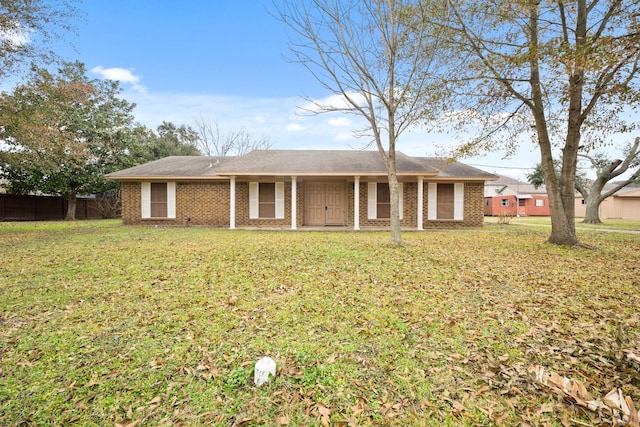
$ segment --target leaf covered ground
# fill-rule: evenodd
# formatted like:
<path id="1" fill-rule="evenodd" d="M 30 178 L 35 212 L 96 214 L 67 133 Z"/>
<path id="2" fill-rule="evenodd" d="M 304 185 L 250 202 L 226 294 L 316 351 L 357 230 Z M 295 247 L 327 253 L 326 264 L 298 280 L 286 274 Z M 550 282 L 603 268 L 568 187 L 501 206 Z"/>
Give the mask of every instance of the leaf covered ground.
<path id="1" fill-rule="evenodd" d="M 588 409 L 536 381 L 529 370 L 536 366 L 581 384 L 593 395 L 601 398 L 615 388 L 638 406 L 640 401 L 640 363 L 631 356 L 640 354 L 640 235 L 579 231 L 579 238 L 596 249 L 566 248 L 545 244 L 548 229 L 488 226 L 481 230 L 404 233 L 404 247 L 391 247 L 388 233 L 358 232 L 290 232 L 122 227 L 110 221 L 104 222 L 0 224 L 0 425 L 218 425 L 222 426 L 521 425 L 612 425 L 612 414 Z M 253 364 L 264 355 L 277 361 L 277 376 L 259 388 L 253 384 Z"/>

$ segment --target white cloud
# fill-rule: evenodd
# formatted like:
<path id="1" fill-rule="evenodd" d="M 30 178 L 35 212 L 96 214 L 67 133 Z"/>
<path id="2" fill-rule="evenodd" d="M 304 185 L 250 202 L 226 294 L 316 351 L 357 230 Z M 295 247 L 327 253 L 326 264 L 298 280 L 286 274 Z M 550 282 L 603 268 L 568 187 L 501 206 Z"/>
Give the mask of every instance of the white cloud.
<path id="1" fill-rule="evenodd" d="M 353 122 L 345 117 L 339 117 L 337 118 L 330 118 L 328 121 L 329 126 L 336 127 L 346 127 L 350 125 Z"/>
<path id="2" fill-rule="evenodd" d="M 354 142 L 354 134 L 351 132 L 347 131 L 343 131 L 336 134 L 335 134 L 333 139 L 336 141 L 343 142 L 347 141 L 350 142 Z"/>
<path id="3" fill-rule="evenodd" d="M 295 123 L 291 123 L 286 126 L 286 130 L 294 132 L 301 131 L 305 129 L 302 125 Z"/>
<path id="4" fill-rule="evenodd" d="M 324 111 L 339 110 L 351 109 L 352 105 L 344 95 L 333 94 L 326 97 L 309 101 L 300 108 L 302 114 L 319 113 Z M 347 94 L 348 98 L 355 102 L 359 105 L 363 105 L 365 102 L 365 98 L 362 94 L 355 92 L 351 92 Z"/>
<path id="5" fill-rule="evenodd" d="M 109 68 L 105 68 L 100 65 L 91 69 L 90 71 L 101 76 L 104 79 L 130 84 L 132 90 L 142 93 L 146 93 L 146 87 L 140 84 L 140 77 L 134 74 L 133 69 L 117 68 L 119 67 Z"/>

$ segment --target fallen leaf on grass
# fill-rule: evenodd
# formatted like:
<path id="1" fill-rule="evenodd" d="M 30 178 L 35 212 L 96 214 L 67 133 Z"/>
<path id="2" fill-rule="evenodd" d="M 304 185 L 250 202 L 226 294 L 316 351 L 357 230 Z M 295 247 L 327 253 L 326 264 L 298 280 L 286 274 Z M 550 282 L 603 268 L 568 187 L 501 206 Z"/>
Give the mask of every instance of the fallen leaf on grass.
<path id="1" fill-rule="evenodd" d="M 585 386 L 581 381 L 574 379 L 570 379 L 553 372 L 547 371 L 542 366 L 532 366 L 529 371 L 537 382 L 557 394 L 572 401 L 582 407 L 598 413 L 605 413 L 611 416 L 615 425 L 622 425 L 630 427 L 640 427 L 639 415 L 635 407 L 633 400 L 628 396 L 624 396 L 620 389 L 613 389 L 602 399 L 596 398 L 587 391 Z M 544 405 L 540 412 L 544 412 Z"/>
<path id="2" fill-rule="evenodd" d="M 324 427 L 328 427 L 330 424 L 330 416 L 332 412 L 331 408 L 328 407 L 321 403 L 318 403 L 312 412 L 316 416 L 320 417 L 320 424 Z"/>
<path id="3" fill-rule="evenodd" d="M 638 413 L 631 398 L 623 395 L 621 390 L 617 389 L 614 389 L 607 394 L 603 399 L 604 404 L 615 411 L 622 413 L 622 420 L 626 422 L 630 426 L 640 426 Z"/>
<path id="4" fill-rule="evenodd" d="M 627 358 L 630 360 L 640 363 L 640 356 L 639 356 L 632 352 L 628 352 L 630 353 L 627 353 Z"/>
<path id="5" fill-rule="evenodd" d="M 289 418 L 286 416 L 277 416 L 276 419 L 276 426 L 278 427 L 289 424 Z"/>
<path id="6" fill-rule="evenodd" d="M 251 418 L 244 418 L 233 424 L 233 427 L 243 427 L 248 425 L 254 420 Z"/>

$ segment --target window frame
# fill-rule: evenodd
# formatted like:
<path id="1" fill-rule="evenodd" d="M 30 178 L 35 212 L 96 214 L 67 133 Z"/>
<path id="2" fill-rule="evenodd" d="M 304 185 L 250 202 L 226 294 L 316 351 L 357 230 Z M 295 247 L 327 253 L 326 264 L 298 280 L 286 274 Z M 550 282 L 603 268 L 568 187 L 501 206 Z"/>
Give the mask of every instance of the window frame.
<path id="1" fill-rule="evenodd" d="M 438 198 L 437 197 L 437 187 L 441 184 L 453 184 L 450 182 L 444 182 L 440 183 L 434 182 L 429 182 L 427 188 L 427 219 L 430 221 L 442 220 L 443 221 L 464 221 L 464 215 L 465 200 L 464 191 L 464 182 L 459 182 L 453 183 L 454 187 L 453 208 L 454 212 L 453 219 L 447 218 L 438 218 L 437 211 Z"/>
<path id="2" fill-rule="evenodd" d="M 383 202 L 379 203 L 378 200 L 378 184 L 382 184 L 388 186 L 388 182 L 383 182 L 379 183 L 375 182 L 369 182 L 367 187 L 368 195 L 368 207 L 367 218 L 370 220 L 381 220 L 390 221 L 390 215 L 391 205 L 390 200 L 388 204 L 389 208 L 389 217 L 378 217 L 378 208 L 379 204 L 384 204 Z M 398 182 L 399 210 L 399 219 L 403 220 L 403 211 L 404 187 L 402 182 Z M 390 199 L 390 191 L 389 193 L 389 197 Z"/>
<path id="3" fill-rule="evenodd" d="M 141 219 L 176 219 L 176 182 L 166 181 L 156 181 L 154 182 L 141 182 Z M 152 184 L 166 184 L 166 208 L 167 216 L 152 216 Z"/>
<path id="4" fill-rule="evenodd" d="M 280 219 L 285 219 L 284 198 L 284 182 L 272 181 L 267 181 L 263 182 L 249 182 L 249 219 L 263 219 L 267 220 Z M 261 193 L 260 189 L 261 185 L 265 187 L 274 185 L 275 201 L 264 201 L 261 197 Z M 261 216 L 261 204 L 264 206 L 274 204 L 274 216 Z"/>

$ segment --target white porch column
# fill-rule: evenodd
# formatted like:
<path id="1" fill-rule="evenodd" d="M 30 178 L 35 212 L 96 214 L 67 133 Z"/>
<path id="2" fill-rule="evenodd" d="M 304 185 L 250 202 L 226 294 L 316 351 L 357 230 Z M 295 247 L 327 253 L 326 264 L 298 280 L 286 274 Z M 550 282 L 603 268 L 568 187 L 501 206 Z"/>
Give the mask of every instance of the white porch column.
<path id="1" fill-rule="evenodd" d="M 354 230 L 358 230 L 360 229 L 359 225 L 360 195 L 359 182 L 360 184 L 360 176 L 354 176 Z"/>
<path id="2" fill-rule="evenodd" d="M 230 229 L 235 229 L 236 227 L 235 221 L 236 217 L 236 177 L 231 175 L 230 180 Z"/>
<path id="3" fill-rule="evenodd" d="M 418 179 L 417 205 L 417 230 L 423 230 L 423 197 L 424 177 L 420 176 Z"/>
<path id="4" fill-rule="evenodd" d="M 291 180 L 291 229 L 296 231 L 297 227 L 297 177 L 292 175 Z"/>

